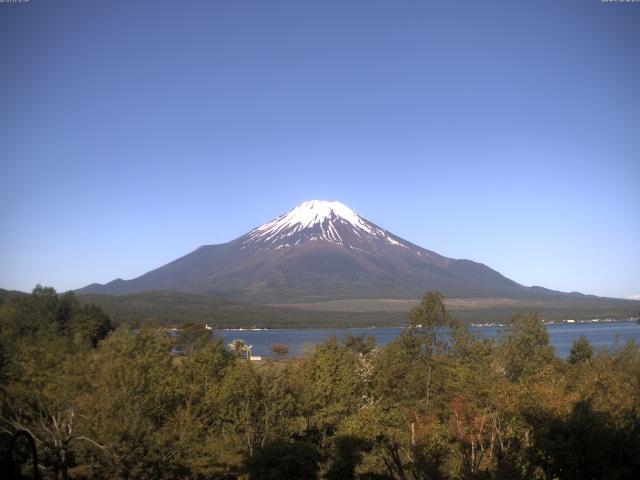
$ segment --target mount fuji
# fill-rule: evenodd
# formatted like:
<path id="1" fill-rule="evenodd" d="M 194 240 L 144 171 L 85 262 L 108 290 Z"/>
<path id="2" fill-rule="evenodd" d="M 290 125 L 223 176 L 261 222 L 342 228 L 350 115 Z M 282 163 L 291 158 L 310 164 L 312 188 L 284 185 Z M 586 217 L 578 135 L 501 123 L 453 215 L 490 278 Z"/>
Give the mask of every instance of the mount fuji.
<path id="1" fill-rule="evenodd" d="M 165 290 L 213 295 L 259 303 L 280 302 L 302 302 L 360 298 L 390 298 L 407 299 L 418 298 L 427 291 L 440 291 L 448 298 L 536 298 L 572 295 L 536 287 L 524 287 L 485 265 L 469 260 L 448 258 L 409 242 L 365 219 L 341 202 L 313 200 L 304 202 L 282 215 L 227 243 L 202 246 L 175 261 L 130 280 L 117 279 L 106 284 L 92 284 L 79 290 L 78 293 L 119 295 Z"/>

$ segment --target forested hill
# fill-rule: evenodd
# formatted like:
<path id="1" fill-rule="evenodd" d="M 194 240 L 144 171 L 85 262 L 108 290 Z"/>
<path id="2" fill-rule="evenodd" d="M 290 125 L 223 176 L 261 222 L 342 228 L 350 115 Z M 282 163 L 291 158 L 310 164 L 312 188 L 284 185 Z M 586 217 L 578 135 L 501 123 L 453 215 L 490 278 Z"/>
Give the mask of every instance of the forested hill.
<path id="1" fill-rule="evenodd" d="M 76 295 L 79 303 L 99 305 L 117 324 L 128 324 L 135 327 L 145 324 L 168 325 L 182 324 L 187 322 L 208 323 L 218 328 L 305 328 L 383 326 L 403 326 L 407 324 L 408 312 L 415 302 L 378 302 L 364 299 L 356 302 L 307 304 L 276 306 L 249 304 L 210 296 L 178 292 L 162 291 L 127 295 Z M 640 314 L 640 302 L 612 300 L 585 296 L 568 298 L 563 302 L 494 302 L 465 301 L 458 299 L 447 300 L 449 311 L 461 321 L 478 323 L 503 322 L 518 312 L 537 313 L 546 320 L 555 321 L 567 319 L 628 318 Z M 0 303 L 11 298 L 29 296 L 27 293 L 0 289 Z"/>
<path id="2" fill-rule="evenodd" d="M 19 297 L 21 297 L 29 295 L 28 293 L 15 290 L 9 290 L 1 289 L 0 287 L 0 303 L 4 303 L 12 298 Z"/>
<path id="3" fill-rule="evenodd" d="M 274 328 L 355 327 L 362 326 L 406 326 L 409 311 L 415 302 L 378 302 L 366 299 L 340 303 L 330 302 L 314 304 L 292 304 L 288 306 L 272 306 L 235 302 L 213 297 L 179 292 L 147 292 L 133 295 L 78 295 L 81 302 L 97 304 L 118 322 L 137 325 L 142 321 L 160 324 L 177 324 L 187 322 L 209 323 L 221 328 L 247 327 Z M 562 301 L 535 302 L 517 301 L 502 302 L 452 300 L 448 308 L 455 317 L 465 322 L 504 322 L 519 312 L 538 313 L 546 320 L 554 321 L 567 319 L 626 318 L 637 316 L 640 311 L 640 302 L 612 300 L 595 297 L 568 297 Z"/>
<path id="4" fill-rule="evenodd" d="M 407 324 L 407 312 L 342 312 L 306 311 L 295 308 L 275 307 L 230 301 L 205 295 L 162 291 L 128 295 L 78 295 L 79 300 L 84 303 L 92 303 L 98 305 L 118 323 L 124 323 L 135 326 L 145 323 L 149 324 L 172 325 L 188 322 L 207 323 L 219 328 L 303 328 L 357 326 L 402 326 Z"/>

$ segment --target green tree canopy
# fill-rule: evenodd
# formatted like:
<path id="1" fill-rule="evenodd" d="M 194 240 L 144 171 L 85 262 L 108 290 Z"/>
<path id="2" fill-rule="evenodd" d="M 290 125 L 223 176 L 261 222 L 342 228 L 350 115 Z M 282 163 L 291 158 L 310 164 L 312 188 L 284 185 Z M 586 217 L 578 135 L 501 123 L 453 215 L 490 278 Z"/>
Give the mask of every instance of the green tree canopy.
<path id="1" fill-rule="evenodd" d="M 592 359 L 593 355 L 593 349 L 587 338 L 583 334 L 580 338 L 573 343 L 568 360 L 573 365 L 583 362 L 588 362 Z"/>
<path id="2" fill-rule="evenodd" d="M 543 322 L 537 314 L 517 314 L 511 320 L 502 334 L 501 343 L 501 349 L 504 372 L 508 379 L 515 381 L 533 374 L 548 366 L 554 359 L 554 347 L 550 345 L 548 332 Z"/>

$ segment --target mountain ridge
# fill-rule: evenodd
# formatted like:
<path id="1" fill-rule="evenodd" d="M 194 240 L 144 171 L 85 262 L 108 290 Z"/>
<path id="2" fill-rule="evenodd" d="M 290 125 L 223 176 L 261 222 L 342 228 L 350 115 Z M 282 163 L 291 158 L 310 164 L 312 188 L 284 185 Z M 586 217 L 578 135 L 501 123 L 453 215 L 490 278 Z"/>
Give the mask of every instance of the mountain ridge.
<path id="1" fill-rule="evenodd" d="M 304 301 L 353 298 L 417 298 L 430 289 L 440 291 L 447 297 L 482 297 L 545 298 L 572 295 L 539 287 L 525 287 L 483 264 L 465 259 L 452 259 L 421 247 L 398 236 L 362 217 L 342 203 L 312 200 L 300 204 L 291 210 L 227 243 L 201 246 L 186 255 L 131 280 L 116 279 L 104 285 L 94 283 L 76 291 L 82 294 L 99 294 L 122 295 L 161 290 L 178 291 L 219 296 L 258 303 Z"/>

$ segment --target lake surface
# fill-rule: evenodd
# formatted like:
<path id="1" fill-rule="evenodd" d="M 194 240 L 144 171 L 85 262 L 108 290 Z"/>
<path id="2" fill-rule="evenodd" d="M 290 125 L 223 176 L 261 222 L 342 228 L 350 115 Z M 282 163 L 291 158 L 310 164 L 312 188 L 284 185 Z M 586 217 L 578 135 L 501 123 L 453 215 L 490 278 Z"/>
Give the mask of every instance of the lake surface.
<path id="1" fill-rule="evenodd" d="M 217 330 L 215 334 L 224 338 L 226 345 L 235 339 L 241 339 L 253 346 L 252 354 L 256 356 L 270 357 L 274 356 L 271 350 L 273 344 L 287 344 L 290 351 L 290 356 L 296 356 L 302 353 L 306 344 L 311 346 L 322 342 L 331 336 L 335 336 L 339 339 L 343 339 L 349 335 L 371 335 L 375 337 L 378 346 L 384 346 L 399 336 L 403 328 L 329 328 L 325 329 L 283 329 L 261 330 Z M 551 344 L 555 347 L 556 355 L 564 359 L 569 355 L 572 344 L 583 334 L 595 349 L 614 349 L 623 347 L 628 340 L 633 340 L 640 343 L 640 324 L 633 321 L 615 321 L 609 322 L 572 323 L 552 324 L 547 326 Z M 488 326 L 484 327 L 471 327 L 470 331 L 492 338 L 497 338 L 499 333 L 504 328 L 497 326 Z"/>

